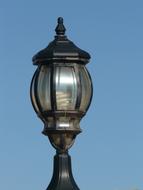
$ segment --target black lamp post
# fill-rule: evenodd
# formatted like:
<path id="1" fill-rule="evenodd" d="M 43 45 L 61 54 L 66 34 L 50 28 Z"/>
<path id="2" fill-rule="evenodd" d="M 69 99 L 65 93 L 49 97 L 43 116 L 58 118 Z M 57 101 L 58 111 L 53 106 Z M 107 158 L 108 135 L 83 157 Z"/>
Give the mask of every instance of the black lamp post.
<path id="1" fill-rule="evenodd" d="M 72 145 L 76 137 L 81 131 L 79 124 L 81 119 L 87 111 L 91 101 L 92 95 L 92 82 L 89 74 L 85 66 L 89 62 L 90 56 L 88 53 L 78 48 L 74 43 L 67 39 L 65 35 L 65 28 L 63 24 L 63 18 L 59 17 L 58 20 L 58 24 L 55 30 L 56 34 L 55 38 L 47 47 L 36 54 L 33 58 L 33 64 L 38 66 L 31 83 L 31 87 L 30 91 L 32 104 L 38 116 L 44 122 L 44 127 L 43 134 L 47 136 L 53 146 L 56 150 L 56 154 L 54 158 L 54 169 L 53 176 L 47 190 L 79 190 L 76 184 L 72 175 L 71 166 L 71 159 L 68 154 L 68 150 Z"/>

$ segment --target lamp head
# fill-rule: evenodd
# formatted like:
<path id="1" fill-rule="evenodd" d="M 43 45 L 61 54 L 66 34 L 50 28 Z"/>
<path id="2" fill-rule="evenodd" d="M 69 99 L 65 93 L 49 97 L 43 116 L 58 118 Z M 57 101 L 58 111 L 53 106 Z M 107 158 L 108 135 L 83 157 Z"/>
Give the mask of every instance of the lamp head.
<path id="1" fill-rule="evenodd" d="M 90 75 L 85 66 L 89 62 L 90 56 L 87 52 L 84 51 L 79 48 L 64 35 L 66 30 L 63 24 L 63 19 L 58 17 L 58 23 L 56 29 L 55 28 L 56 34 L 55 39 L 44 49 L 37 53 L 33 58 L 33 64 L 38 66 L 37 70 L 36 70 L 31 83 L 31 87 L 30 91 L 32 104 L 37 114 L 41 119 L 44 123 L 44 128 L 43 133 L 48 136 L 50 141 L 55 148 L 60 151 L 66 151 L 72 145 L 77 134 L 81 132 L 79 124 L 80 120 L 84 116 L 88 109 L 91 101 L 92 95 L 92 83 Z"/>

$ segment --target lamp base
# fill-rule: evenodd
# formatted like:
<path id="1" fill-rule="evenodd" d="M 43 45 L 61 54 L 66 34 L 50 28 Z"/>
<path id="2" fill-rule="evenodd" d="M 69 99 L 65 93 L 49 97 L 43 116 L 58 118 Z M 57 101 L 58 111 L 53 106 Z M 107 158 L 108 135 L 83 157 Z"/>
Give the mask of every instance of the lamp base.
<path id="1" fill-rule="evenodd" d="M 76 184 L 72 174 L 71 165 L 71 158 L 68 154 L 68 152 L 64 153 L 57 153 L 54 157 L 54 167 L 53 176 L 49 185 L 47 189 L 48 190 L 79 190 L 78 186 Z"/>

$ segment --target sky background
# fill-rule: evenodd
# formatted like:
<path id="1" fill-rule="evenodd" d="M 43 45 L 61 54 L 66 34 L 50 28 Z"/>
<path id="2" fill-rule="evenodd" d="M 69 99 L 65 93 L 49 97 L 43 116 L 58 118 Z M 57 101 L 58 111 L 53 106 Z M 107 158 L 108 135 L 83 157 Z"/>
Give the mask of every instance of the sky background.
<path id="1" fill-rule="evenodd" d="M 66 35 L 78 46 L 91 54 L 91 61 L 87 66 L 93 80 L 94 94 L 91 106 L 86 116 L 82 121 L 80 126 L 84 130 L 77 138 L 75 143 L 70 152 L 72 159 L 73 173 L 76 181 L 81 190 L 133 190 L 136 188 L 143 190 L 143 0 L 74 0 L 70 1 L 66 0 L 57 1 L 39 0 L 1 0 L 0 11 L 0 60 L 1 64 L 0 73 L 0 146 L 0 190 L 6 190 L 10 189 L 15 190 L 44 190 L 48 185 L 52 176 L 53 164 L 53 158 L 55 151 L 51 146 L 47 138 L 41 134 L 43 128 L 43 124 L 37 117 L 31 105 L 29 94 L 29 90 L 31 79 L 36 67 L 32 65 L 32 56 L 38 51 L 47 46 L 50 41 L 54 38 L 57 17 L 62 16 L 67 30 Z"/>

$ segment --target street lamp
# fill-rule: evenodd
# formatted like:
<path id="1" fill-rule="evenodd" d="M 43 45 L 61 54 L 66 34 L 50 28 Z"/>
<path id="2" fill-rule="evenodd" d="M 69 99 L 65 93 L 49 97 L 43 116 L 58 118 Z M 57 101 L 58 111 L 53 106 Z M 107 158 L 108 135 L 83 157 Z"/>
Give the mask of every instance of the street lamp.
<path id="1" fill-rule="evenodd" d="M 63 18 L 59 17 L 57 26 L 55 30 L 56 34 L 55 38 L 47 47 L 36 54 L 33 58 L 33 64 L 38 66 L 37 70 L 36 70 L 32 79 L 30 91 L 31 99 L 33 107 L 39 118 L 43 121 L 44 125 L 44 129 L 42 133 L 48 137 L 51 143 L 56 150 L 56 154 L 54 158 L 54 167 L 53 176 L 47 190 L 79 190 L 74 180 L 71 169 L 71 159 L 68 153 L 68 149 L 72 146 L 76 137 L 81 131 L 79 124 L 82 118 L 88 110 L 91 101 L 92 95 L 92 82 L 89 74 L 85 66 L 89 62 L 90 56 L 87 52 L 84 51 L 79 48 L 71 41 L 64 35 L 66 30 L 63 24 Z"/>

